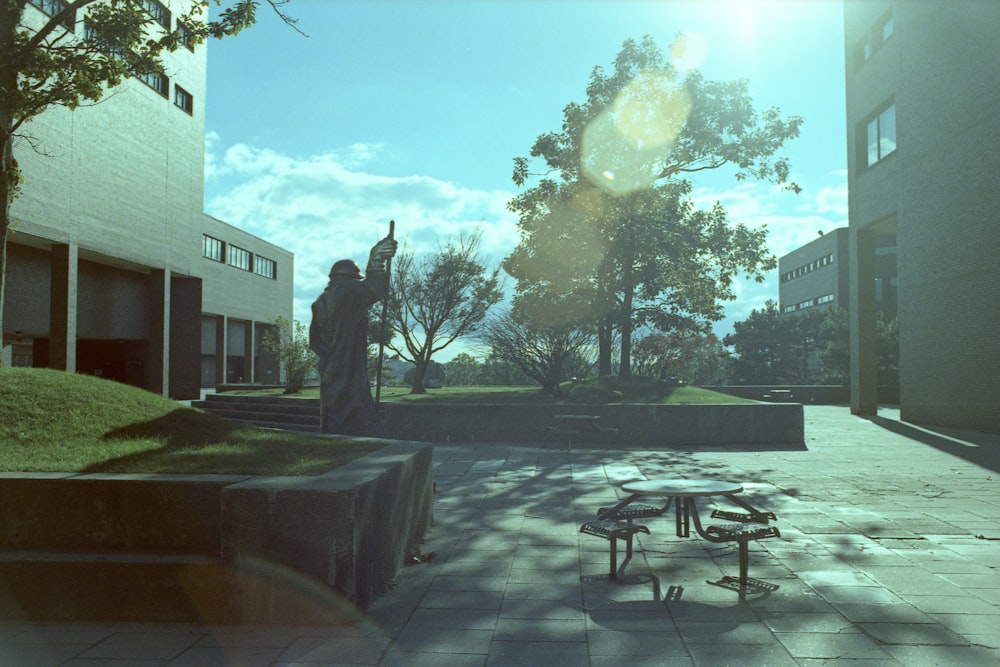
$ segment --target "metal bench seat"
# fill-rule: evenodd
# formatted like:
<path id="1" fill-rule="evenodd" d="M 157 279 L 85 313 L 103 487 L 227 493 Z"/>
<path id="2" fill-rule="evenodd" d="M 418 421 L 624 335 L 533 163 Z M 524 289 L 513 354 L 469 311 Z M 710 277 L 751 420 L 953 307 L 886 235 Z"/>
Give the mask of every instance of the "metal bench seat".
<path id="1" fill-rule="evenodd" d="M 772 512 L 757 512 L 754 514 L 715 509 L 711 514 L 711 518 L 721 518 L 728 521 L 741 522 L 747 522 L 766 523 L 772 520 L 776 520 L 776 515 Z"/>
<path id="2" fill-rule="evenodd" d="M 714 542 L 737 542 L 739 549 L 739 575 L 738 582 L 740 590 L 744 590 L 748 583 L 748 545 L 749 541 L 781 536 L 777 527 L 756 525 L 746 522 L 737 523 L 721 525 L 711 525 L 705 528 L 704 536 Z M 723 577 L 723 583 L 737 583 L 732 577 Z"/>
<path id="3" fill-rule="evenodd" d="M 635 524 L 630 521 L 613 519 L 597 519 L 583 524 L 580 529 L 581 533 L 597 536 L 610 541 L 610 578 L 617 578 L 618 571 L 617 562 L 617 541 L 622 540 L 626 542 L 626 559 L 622 565 L 623 569 L 632 555 L 634 535 L 639 532 L 649 534 L 649 529 L 643 525 Z"/>
<path id="4" fill-rule="evenodd" d="M 669 507 L 669 503 L 662 507 L 637 503 L 632 503 L 617 510 L 611 518 L 629 520 L 661 516 Z M 612 511 L 614 507 L 600 507 L 597 513 L 599 517 Z"/>

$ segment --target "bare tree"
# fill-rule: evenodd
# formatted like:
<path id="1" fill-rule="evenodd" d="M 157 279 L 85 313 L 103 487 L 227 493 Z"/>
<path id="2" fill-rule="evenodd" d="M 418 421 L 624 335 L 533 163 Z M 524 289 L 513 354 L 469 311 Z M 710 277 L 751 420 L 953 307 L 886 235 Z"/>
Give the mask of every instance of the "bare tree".
<path id="1" fill-rule="evenodd" d="M 499 266 L 490 272 L 479 254 L 481 234 L 477 233 L 450 241 L 436 253 L 417 259 L 412 252 L 403 251 L 394 259 L 392 287 L 388 301 L 389 325 L 395 335 L 387 346 L 402 358 L 416 365 L 411 393 L 425 393 L 424 378 L 432 356 L 460 338 L 473 336 L 478 333 L 490 308 L 502 299 Z"/>
<path id="2" fill-rule="evenodd" d="M 593 346 L 595 339 L 592 327 L 569 322 L 544 322 L 541 318 L 522 315 L 509 311 L 488 321 L 481 339 L 492 349 L 494 358 L 515 364 L 528 376 L 539 383 L 545 393 L 558 394 L 560 383 L 578 370 L 576 361 Z"/>

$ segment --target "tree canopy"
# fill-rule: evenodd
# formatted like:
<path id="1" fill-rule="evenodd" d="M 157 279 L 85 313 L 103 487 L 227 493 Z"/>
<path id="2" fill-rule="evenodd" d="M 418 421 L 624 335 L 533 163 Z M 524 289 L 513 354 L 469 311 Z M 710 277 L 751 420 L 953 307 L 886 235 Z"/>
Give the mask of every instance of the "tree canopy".
<path id="1" fill-rule="evenodd" d="M 730 166 L 736 179 L 766 179 L 797 192 L 798 186 L 789 180 L 788 161 L 775 155 L 786 141 L 798 135 L 801 118 L 783 118 L 778 110 L 755 111 L 746 81 L 712 82 L 693 71 L 682 78 L 649 36 L 638 42 L 626 40 L 609 73 L 597 66 L 592 72 L 585 102 L 566 105 L 562 130 L 539 135 L 529 155 L 544 166 L 544 172 L 533 174 L 529 157 L 515 157 L 513 179 L 519 187 L 534 183 L 511 201 L 508 207 L 519 216 L 520 243 L 503 266 L 516 279 L 515 312 L 528 302 L 559 302 L 571 318 L 588 316 L 598 335 L 600 374 L 610 374 L 613 337 L 620 336 L 619 376 L 630 377 L 632 328 L 647 324 L 662 330 L 704 330 L 709 322 L 721 318 L 721 302 L 734 298 L 732 283 L 741 273 L 759 280 L 776 264 L 765 248 L 766 231 L 732 223 L 720 205 L 699 211 L 690 200 L 692 173 Z"/>
<path id="2" fill-rule="evenodd" d="M 22 176 L 14 156 L 13 143 L 18 136 L 32 142 L 24 127 L 48 108 L 59 105 L 73 110 L 86 102 L 96 103 L 126 78 L 164 73 L 163 55 L 183 47 L 193 47 L 210 37 L 217 38 L 238 34 L 256 21 L 257 0 L 211 0 L 221 8 L 215 20 L 207 18 L 208 1 L 191 0 L 173 21 L 164 22 L 149 0 L 118 0 L 103 2 L 96 0 L 3 0 L 0 4 L 0 110 L 0 328 L 1 332 L 6 272 L 6 248 L 10 225 L 10 206 L 22 188 Z M 288 0 L 266 0 L 279 17 L 294 28 L 297 21 L 283 12 Z M 35 8 L 26 13 L 29 3 Z"/>

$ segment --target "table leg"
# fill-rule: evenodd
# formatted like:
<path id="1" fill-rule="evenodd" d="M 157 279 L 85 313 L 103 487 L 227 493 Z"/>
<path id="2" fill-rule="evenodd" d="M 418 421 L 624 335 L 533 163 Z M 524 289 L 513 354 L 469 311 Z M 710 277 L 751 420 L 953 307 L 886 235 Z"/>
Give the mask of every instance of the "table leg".
<path id="1" fill-rule="evenodd" d="M 688 503 L 694 501 L 690 498 L 678 498 L 675 506 L 676 526 L 676 535 L 683 538 L 690 536 L 690 519 Z"/>

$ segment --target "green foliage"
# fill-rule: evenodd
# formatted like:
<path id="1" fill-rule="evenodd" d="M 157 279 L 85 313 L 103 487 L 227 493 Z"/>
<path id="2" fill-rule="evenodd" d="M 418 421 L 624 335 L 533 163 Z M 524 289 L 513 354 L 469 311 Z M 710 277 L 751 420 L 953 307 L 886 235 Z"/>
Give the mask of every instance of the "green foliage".
<path id="1" fill-rule="evenodd" d="M 797 136 L 801 118 L 783 119 L 777 109 L 755 112 L 746 80 L 724 83 L 706 81 L 696 72 L 681 80 L 650 37 L 639 42 L 626 41 L 610 73 L 594 68 L 584 104 L 572 103 L 565 108 L 562 131 L 539 135 L 530 154 L 545 163 L 545 173 L 532 175 L 528 158 L 515 158 L 513 180 L 520 187 L 536 175 L 543 177 L 508 204 L 519 217 L 520 245 L 504 262 L 504 268 L 517 280 L 516 313 L 529 301 L 559 305 L 569 321 L 587 317 L 598 334 L 600 373 L 610 373 L 612 342 L 616 331 L 621 337 L 620 375 L 630 376 L 632 328 L 645 324 L 661 330 L 703 330 L 723 312 L 721 302 L 734 298 L 733 281 L 741 273 L 759 280 L 776 264 L 765 248 L 766 231 L 730 223 L 719 204 L 707 211 L 697 210 L 688 197 L 692 189 L 687 174 L 730 166 L 738 179 L 766 179 L 798 192 L 798 186 L 788 181 L 788 161 L 774 156 L 786 141 Z"/>
<path id="2" fill-rule="evenodd" d="M 300 392 L 310 374 L 316 369 L 318 361 L 317 354 L 310 349 L 308 331 L 305 325 L 297 321 L 290 321 L 282 317 L 278 317 L 271 328 L 264 335 L 261 342 L 264 349 L 277 358 L 283 371 L 286 395 Z"/>
<path id="3" fill-rule="evenodd" d="M 223 418 L 191 408 L 139 388 L 99 378 L 47 369 L 21 368 L 0 368 L 0 409 L 6 417 L 0 423 L 0 472 L 208 473 L 262 475 L 317 475 L 376 449 L 382 445 L 346 439 L 333 439 L 245 427 Z"/>
<path id="4" fill-rule="evenodd" d="M 461 353 L 445 364 L 449 386 L 468 386 L 481 384 L 480 377 L 482 366 L 473 356 L 467 353 Z"/>
<path id="5" fill-rule="evenodd" d="M 734 348 L 737 356 L 733 363 L 734 380 L 739 384 L 811 384 L 815 383 L 846 384 L 850 383 L 850 329 L 848 311 L 841 308 L 814 310 L 792 315 L 781 315 L 773 301 L 768 301 L 763 310 L 754 310 L 747 319 L 734 325 L 734 333 L 725 337 L 724 342 Z M 898 322 L 896 318 L 886 319 L 879 315 L 876 344 L 878 383 L 884 386 L 898 386 Z"/>
<path id="6" fill-rule="evenodd" d="M 807 363 L 807 351 L 803 347 L 804 340 L 816 340 L 819 321 L 814 317 L 780 315 L 776 302 L 768 300 L 762 310 L 754 309 L 746 320 L 734 324 L 734 332 L 724 337 L 724 343 L 735 348 L 736 358 L 733 363 L 734 381 L 738 384 L 795 384 L 808 383 L 803 370 Z"/>

